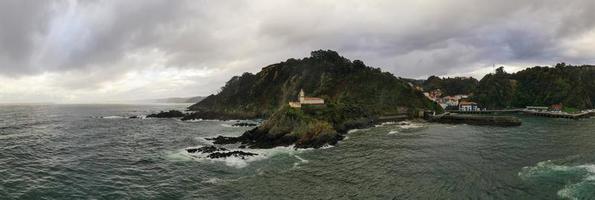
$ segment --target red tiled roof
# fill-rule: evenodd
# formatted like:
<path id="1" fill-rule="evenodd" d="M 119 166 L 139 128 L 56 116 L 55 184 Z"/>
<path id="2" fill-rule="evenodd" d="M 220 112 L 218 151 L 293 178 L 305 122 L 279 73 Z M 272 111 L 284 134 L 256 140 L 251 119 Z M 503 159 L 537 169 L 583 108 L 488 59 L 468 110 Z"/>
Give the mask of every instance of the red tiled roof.
<path id="1" fill-rule="evenodd" d="M 472 102 L 460 102 L 459 105 L 474 105 L 478 103 Z"/>
<path id="2" fill-rule="evenodd" d="M 322 98 L 308 97 L 304 97 L 304 100 L 324 100 Z"/>

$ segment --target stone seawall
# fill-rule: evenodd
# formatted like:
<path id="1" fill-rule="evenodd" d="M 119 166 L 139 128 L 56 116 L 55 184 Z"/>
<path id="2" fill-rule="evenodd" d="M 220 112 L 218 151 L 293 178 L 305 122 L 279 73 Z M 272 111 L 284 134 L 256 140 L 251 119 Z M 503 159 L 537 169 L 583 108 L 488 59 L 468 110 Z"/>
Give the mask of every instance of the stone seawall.
<path id="1" fill-rule="evenodd" d="M 447 114 L 436 116 L 430 116 L 429 121 L 433 122 L 455 124 L 462 124 L 481 125 L 504 126 L 520 126 L 522 123 L 519 118 L 512 116 L 496 116 L 474 115 Z"/>

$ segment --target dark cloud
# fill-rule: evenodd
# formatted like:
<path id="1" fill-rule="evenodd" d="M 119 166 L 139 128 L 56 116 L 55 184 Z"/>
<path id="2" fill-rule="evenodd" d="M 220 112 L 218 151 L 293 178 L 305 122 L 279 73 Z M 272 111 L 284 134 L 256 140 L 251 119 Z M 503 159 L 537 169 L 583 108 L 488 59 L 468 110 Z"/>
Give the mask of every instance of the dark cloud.
<path id="1" fill-rule="evenodd" d="M 470 0 L 424 1 L 265 1 L 190 1 L 142 0 L 118 1 L 114 0 L 96 1 L 0 1 L 0 77 L 26 77 L 49 73 L 62 74 L 69 77 L 51 82 L 57 87 L 74 90 L 102 88 L 105 82 L 113 82 L 126 78 L 125 74 L 138 72 L 150 67 L 161 69 L 196 69 L 217 70 L 216 78 L 201 78 L 200 83 L 180 86 L 186 90 L 194 85 L 201 87 L 200 92 L 214 91 L 229 77 L 246 71 L 255 72 L 265 65 L 294 57 L 304 57 L 314 49 L 335 49 L 348 58 L 363 60 L 367 63 L 403 77 L 421 77 L 435 74 L 442 75 L 478 70 L 494 64 L 552 64 L 556 62 L 579 63 L 595 61 L 588 52 L 595 52 L 595 47 L 584 47 L 585 40 L 594 43 L 595 19 L 595 1 L 587 0 L 562 1 L 548 0 L 508 0 L 485 2 Z"/>
<path id="2" fill-rule="evenodd" d="M 29 64 L 29 59 L 33 56 L 36 40 L 42 37 L 46 33 L 48 24 L 47 20 L 51 14 L 47 9 L 51 4 L 45 1 L 23 0 L 25 1 L 0 1 L 0 73 L 14 74 L 17 73 L 28 73 L 34 71 Z"/>

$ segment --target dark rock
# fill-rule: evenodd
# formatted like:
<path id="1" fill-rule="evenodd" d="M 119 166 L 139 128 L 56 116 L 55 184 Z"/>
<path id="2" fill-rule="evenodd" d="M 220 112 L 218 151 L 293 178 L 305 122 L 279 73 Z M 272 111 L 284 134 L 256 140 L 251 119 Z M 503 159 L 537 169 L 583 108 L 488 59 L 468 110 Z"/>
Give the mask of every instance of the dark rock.
<path id="1" fill-rule="evenodd" d="M 257 126 L 257 124 L 253 123 L 241 122 L 239 122 L 234 124 L 231 126 L 242 127 Z"/>
<path id="2" fill-rule="evenodd" d="M 156 114 L 152 114 L 146 116 L 149 118 L 175 118 L 184 117 L 187 115 L 183 113 L 183 112 L 175 110 L 169 110 L 171 111 L 164 112 L 162 111 Z"/>
<path id="3" fill-rule="evenodd" d="M 259 154 L 254 153 L 239 151 L 231 151 L 229 152 L 216 152 L 212 153 L 207 156 L 209 158 L 224 158 L 232 156 L 237 157 L 244 159 L 248 156 L 254 156 Z"/>
<path id="4" fill-rule="evenodd" d="M 218 148 L 214 146 L 202 146 L 204 147 L 194 148 L 188 148 L 185 150 L 189 153 L 212 153 L 218 151 L 225 151 L 228 149 L 222 148 Z"/>
<path id="5" fill-rule="evenodd" d="M 217 136 L 219 137 L 211 138 L 206 138 L 206 140 L 212 140 L 213 142 L 213 144 L 217 144 L 221 145 L 228 144 L 233 144 L 238 143 L 243 141 L 243 138 L 237 137 L 233 137 Z"/>

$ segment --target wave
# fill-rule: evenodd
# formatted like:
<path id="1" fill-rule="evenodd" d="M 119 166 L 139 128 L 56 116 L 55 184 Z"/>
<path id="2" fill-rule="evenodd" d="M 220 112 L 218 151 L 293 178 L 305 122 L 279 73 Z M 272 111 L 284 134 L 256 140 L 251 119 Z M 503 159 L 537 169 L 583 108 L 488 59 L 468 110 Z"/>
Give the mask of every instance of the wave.
<path id="1" fill-rule="evenodd" d="M 370 129 L 368 128 L 364 128 L 366 129 L 352 129 L 348 130 L 347 134 L 348 132 L 348 134 L 362 131 L 366 131 Z"/>
<path id="2" fill-rule="evenodd" d="M 234 156 L 231 156 L 223 158 L 212 158 L 206 157 L 210 154 L 200 152 L 192 153 L 188 153 L 185 148 L 174 152 L 170 152 L 166 157 L 171 160 L 180 161 L 187 161 L 192 160 L 201 162 L 222 163 L 228 166 L 238 168 L 243 168 L 249 165 L 250 163 L 270 158 L 277 155 L 284 154 L 291 156 L 302 152 L 311 150 L 313 149 L 297 149 L 292 146 L 281 147 L 277 147 L 269 149 L 255 149 L 231 148 L 221 152 L 243 151 L 244 152 L 258 154 L 254 156 L 247 156 L 243 158 Z"/>
<path id="3" fill-rule="evenodd" d="M 298 159 L 298 162 L 295 162 L 293 165 L 294 168 L 297 168 L 299 165 L 308 163 L 310 161 L 305 159 L 304 159 L 301 157 L 297 155 L 294 155 L 294 157 Z"/>
<path id="4" fill-rule="evenodd" d="M 119 119 L 126 118 L 128 117 L 120 116 L 103 116 L 99 118 L 106 119 Z"/>
<path id="5" fill-rule="evenodd" d="M 561 189 L 557 191 L 557 195 L 562 198 L 571 199 L 594 199 L 595 197 L 592 191 L 595 191 L 595 164 L 571 165 L 562 165 L 556 164 L 550 160 L 537 163 L 536 166 L 524 167 L 517 175 L 522 179 L 528 181 L 534 181 L 542 184 L 545 183 L 551 184 L 560 183 L 566 184 L 561 186 Z"/>
<path id="6" fill-rule="evenodd" d="M 190 120 L 186 120 L 183 122 L 218 122 L 223 120 L 208 119 L 192 119 Z"/>
<path id="7" fill-rule="evenodd" d="M 422 123 L 418 123 L 407 121 L 402 122 L 404 123 L 399 123 L 399 128 L 404 129 L 414 129 L 423 128 L 425 125 Z"/>
<path id="8" fill-rule="evenodd" d="M 229 124 L 219 124 L 222 126 L 228 128 L 230 128 L 235 127 Z"/>
<path id="9" fill-rule="evenodd" d="M 382 127 L 388 125 L 392 125 L 397 124 L 397 122 L 391 121 L 387 122 L 384 122 L 380 124 L 375 125 L 374 127 Z"/>

